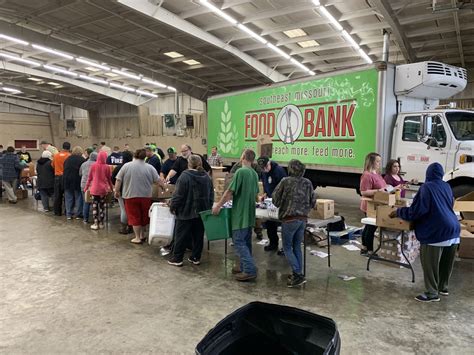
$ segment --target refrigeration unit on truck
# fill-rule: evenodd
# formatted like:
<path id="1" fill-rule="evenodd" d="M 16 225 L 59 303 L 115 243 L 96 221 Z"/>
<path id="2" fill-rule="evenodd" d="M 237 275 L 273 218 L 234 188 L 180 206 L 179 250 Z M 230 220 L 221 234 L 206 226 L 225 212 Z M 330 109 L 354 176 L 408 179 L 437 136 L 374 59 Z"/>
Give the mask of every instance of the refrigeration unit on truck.
<path id="1" fill-rule="evenodd" d="M 273 142 L 272 159 L 284 166 L 295 157 L 307 165 L 306 176 L 312 180 L 314 186 L 334 186 L 358 188 L 365 157 L 370 152 L 380 152 L 384 165 L 390 159 L 398 159 L 407 179 L 424 180 L 426 168 L 431 162 L 440 162 L 446 171 L 445 178 L 451 185 L 456 196 L 472 190 L 474 185 L 474 111 L 439 108 L 439 100 L 448 98 L 462 91 L 467 83 L 467 74 L 465 69 L 436 62 L 429 61 L 396 66 L 383 63 L 330 73 L 212 97 L 208 98 L 208 147 L 217 146 L 227 166 L 237 162 L 244 148 L 256 149 L 258 139 L 264 135 Z"/>

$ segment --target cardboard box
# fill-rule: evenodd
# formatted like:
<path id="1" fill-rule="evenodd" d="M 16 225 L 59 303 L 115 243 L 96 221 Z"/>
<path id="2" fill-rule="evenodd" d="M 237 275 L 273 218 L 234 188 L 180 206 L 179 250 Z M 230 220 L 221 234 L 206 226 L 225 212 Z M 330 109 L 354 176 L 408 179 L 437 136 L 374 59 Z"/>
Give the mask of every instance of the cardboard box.
<path id="1" fill-rule="evenodd" d="M 396 202 L 396 195 L 395 193 L 391 193 L 379 191 L 377 191 L 374 196 L 373 200 L 378 203 L 381 204 L 385 205 L 394 206 Z"/>
<path id="2" fill-rule="evenodd" d="M 412 224 L 399 218 L 390 218 L 389 215 L 393 211 L 397 209 L 394 207 L 384 205 L 380 205 L 377 209 L 376 220 L 376 226 L 382 227 L 390 229 L 401 230 L 412 230 L 413 228 Z"/>
<path id="3" fill-rule="evenodd" d="M 464 229 L 471 233 L 474 233 L 474 220 L 462 220 L 461 222 L 461 226 L 465 228 Z"/>
<path id="4" fill-rule="evenodd" d="M 458 253 L 460 258 L 474 258 L 474 234 L 464 230 L 462 231 L 461 232 L 461 240 L 459 249 Z"/>
<path id="5" fill-rule="evenodd" d="M 162 199 L 166 199 L 171 198 L 173 193 L 175 190 L 175 185 L 170 184 L 166 184 L 164 188 L 159 185 L 154 184 L 153 187 L 152 194 L 152 198 Z"/>
<path id="6" fill-rule="evenodd" d="M 225 178 L 228 173 L 223 171 L 224 167 L 212 167 L 212 178 L 213 186 L 216 186 L 217 180 L 220 179 L 225 179 Z"/>
<path id="7" fill-rule="evenodd" d="M 263 182 L 259 181 L 261 182 L 258 182 L 259 192 L 259 194 L 263 194 L 264 192 Z"/>
<path id="8" fill-rule="evenodd" d="M 368 218 L 376 218 L 376 212 L 377 208 L 380 204 L 372 200 L 367 200 L 367 209 L 366 213 Z"/>
<path id="9" fill-rule="evenodd" d="M 18 200 L 24 199 L 28 198 L 28 190 L 18 189 L 17 189 L 15 193 Z"/>
<path id="10" fill-rule="evenodd" d="M 324 199 L 317 199 L 315 209 L 312 209 L 309 214 L 308 217 L 314 219 L 329 219 L 333 217 L 334 217 L 334 200 Z"/>
<path id="11" fill-rule="evenodd" d="M 463 219 L 468 220 L 474 220 L 474 191 L 473 191 L 461 197 L 457 198 L 454 204 L 454 210 L 462 213 Z"/>

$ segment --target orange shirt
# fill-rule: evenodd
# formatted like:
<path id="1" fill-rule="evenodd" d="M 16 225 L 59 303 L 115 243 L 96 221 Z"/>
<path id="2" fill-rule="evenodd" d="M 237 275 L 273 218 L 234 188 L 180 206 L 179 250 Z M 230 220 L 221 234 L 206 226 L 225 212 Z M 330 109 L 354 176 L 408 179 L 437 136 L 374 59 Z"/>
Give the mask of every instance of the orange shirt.
<path id="1" fill-rule="evenodd" d="M 55 176 L 62 176 L 64 172 L 64 162 L 71 154 L 70 152 L 66 151 L 62 151 L 54 155 L 53 160 L 51 165 L 54 168 Z"/>

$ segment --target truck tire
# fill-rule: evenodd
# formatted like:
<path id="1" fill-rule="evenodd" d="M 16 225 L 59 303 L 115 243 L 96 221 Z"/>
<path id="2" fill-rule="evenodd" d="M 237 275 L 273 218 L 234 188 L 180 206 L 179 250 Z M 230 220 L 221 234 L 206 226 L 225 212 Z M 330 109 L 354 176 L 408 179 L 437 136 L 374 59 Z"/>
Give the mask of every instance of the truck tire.
<path id="1" fill-rule="evenodd" d="M 457 198 L 467 194 L 473 191 L 473 186 L 467 185 L 458 185 L 453 187 L 452 188 L 453 194 L 455 198 Z"/>

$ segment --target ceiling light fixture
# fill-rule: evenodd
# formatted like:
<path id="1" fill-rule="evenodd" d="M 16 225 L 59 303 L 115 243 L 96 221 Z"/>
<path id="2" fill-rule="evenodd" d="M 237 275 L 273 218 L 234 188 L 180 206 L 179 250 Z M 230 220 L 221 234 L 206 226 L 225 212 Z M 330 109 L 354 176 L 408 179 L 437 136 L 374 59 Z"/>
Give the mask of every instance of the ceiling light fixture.
<path id="1" fill-rule="evenodd" d="M 232 17 L 228 15 L 220 9 L 218 8 L 214 5 L 208 2 L 208 0 L 200 0 L 200 3 L 205 6 L 218 15 L 234 25 L 237 25 L 238 21 L 236 20 Z"/>
<path id="2" fill-rule="evenodd" d="M 87 67 L 83 68 L 85 69 L 92 72 L 95 72 L 102 71 L 98 68 L 94 67 L 90 66 L 91 67 Z"/>
<path id="3" fill-rule="evenodd" d="M 54 82 L 47 82 L 47 84 L 54 86 L 60 86 L 61 84 Z"/>
<path id="4" fill-rule="evenodd" d="M 319 46 L 319 43 L 317 41 L 313 40 L 309 40 L 307 41 L 297 42 L 298 45 L 303 48 L 306 48 Z"/>
<path id="5" fill-rule="evenodd" d="M 68 54 L 49 48 L 34 44 L 32 44 L 33 48 L 37 49 L 41 51 L 56 55 L 70 60 L 74 59 L 74 57 Z"/>
<path id="6" fill-rule="evenodd" d="M 318 9 L 320 13 L 324 16 L 335 26 L 338 31 L 342 31 L 343 29 L 343 28 L 339 22 L 332 16 L 324 6 L 320 6 Z M 318 4 L 316 5 L 320 5 L 318 0 L 317 2 Z M 313 1 L 315 4 L 317 3 L 313 0 Z"/>
<path id="7" fill-rule="evenodd" d="M 136 93 L 147 96 L 155 98 L 159 97 L 158 96 L 158 95 L 145 91 L 137 89 L 136 91 L 135 89 Z"/>
<path id="8" fill-rule="evenodd" d="M 21 93 L 21 91 L 16 89 L 5 87 L 2 88 L 2 89 L 7 92 L 13 93 L 16 94 Z"/>
<path id="9" fill-rule="evenodd" d="M 22 63 L 27 64 L 34 66 L 40 66 L 41 64 L 41 63 L 34 61 L 26 59 L 20 58 L 22 57 L 18 57 L 2 52 L 0 52 L 0 57 L 2 57 L 15 61 Z"/>
<path id="10" fill-rule="evenodd" d="M 268 42 L 265 44 L 271 49 L 286 59 L 290 59 L 290 56 L 279 48 L 272 44 Z"/>
<path id="11" fill-rule="evenodd" d="M 104 75 L 114 78 L 119 76 L 120 75 L 110 72 L 106 72 L 108 73 L 104 73 Z"/>
<path id="12" fill-rule="evenodd" d="M 308 34 L 303 30 L 299 28 L 294 29 L 285 31 L 282 32 L 288 37 L 291 38 L 293 38 L 305 36 Z"/>
<path id="13" fill-rule="evenodd" d="M 94 77 L 84 75 L 80 75 L 79 77 L 85 80 L 91 81 L 91 82 L 103 84 L 108 85 L 109 83 L 109 82 L 102 79 L 101 79 Z"/>
<path id="14" fill-rule="evenodd" d="M 315 72 L 310 70 L 308 73 L 313 76 L 317 74 Z"/>
<path id="15" fill-rule="evenodd" d="M 265 44 L 267 43 L 267 40 L 266 40 L 262 37 L 244 25 L 239 23 L 237 26 L 240 29 L 250 35 L 257 40 L 262 43 Z"/>
<path id="16" fill-rule="evenodd" d="M 183 62 L 188 65 L 196 65 L 201 64 L 200 62 L 193 59 L 189 59 L 191 60 L 184 60 Z"/>
<path id="17" fill-rule="evenodd" d="M 168 87 L 166 88 L 172 91 L 176 92 L 178 90 L 175 88 L 170 86 L 166 86 Z"/>
<path id="18" fill-rule="evenodd" d="M 341 32 L 343 36 L 355 49 L 359 49 L 360 47 L 359 45 L 352 37 L 347 31 L 344 30 Z"/>
<path id="19" fill-rule="evenodd" d="M 32 77 L 28 77 L 27 79 L 32 81 L 39 82 L 43 81 L 43 80 L 38 78 Z"/>
<path id="20" fill-rule="evenodd" d="M 80 58 L 75 58 L 76 61 L 80 63 L 85 64 L 89 66 L 95 67 L 106 71 L 110 71 L 111 69 L 110 67 L 100 64 L 94 62 L 86 59 Z"/>
<path id="21" fill-rule="evenodd" d="M 109 83 L 111 87 L 113 87 L 121 89 L 127 91 L 135 91 L 135 89 L 134 88 L 119 84 L 111 82 L 112 83 Z"/>
<path id="22" fill-rule="evenodd" d="M 112 73 L 113 72 L 120 75 L 130 78 L 138 80 L 142 79 L 141 78 L 141 77 L 135 74 L 115 69 L 112 69 Z"/>
<path id="23" fill-rule="evenodd" d="M 166 85 L 156 81 L 150 80 L 152 79 L 142 78 L 143 83 L 144 82 L 158 87 L 164 88 L 168 87 Z"/>
<path id="24" fill-rule="evenodd" d="M 173 51 L 169 52 L 164 53 L 164 55 L 165 55 L 172 58 L 177 58 L 182 57 L 184 56 L 180 53 Z"/>
<path id="25" fill-rule="evenodd" d="M 54 66 L 47 65 L 43 65 L 43 67 L 49 70 L 63 74 L 75 77 L 79 76 L 77 75 L 79 74 L 70 71 L 63 68 L 58 67 Z"/>
<path id="26" fill-rule="evenodd" d="M 0 38 L 2 38 L 9 41 L 14 42 L 18 44 L 27 45 L 29 45 L 29 43 L 25 41 L 18 39 L 17 38 L 2 34 L 0 34 Z"/>

